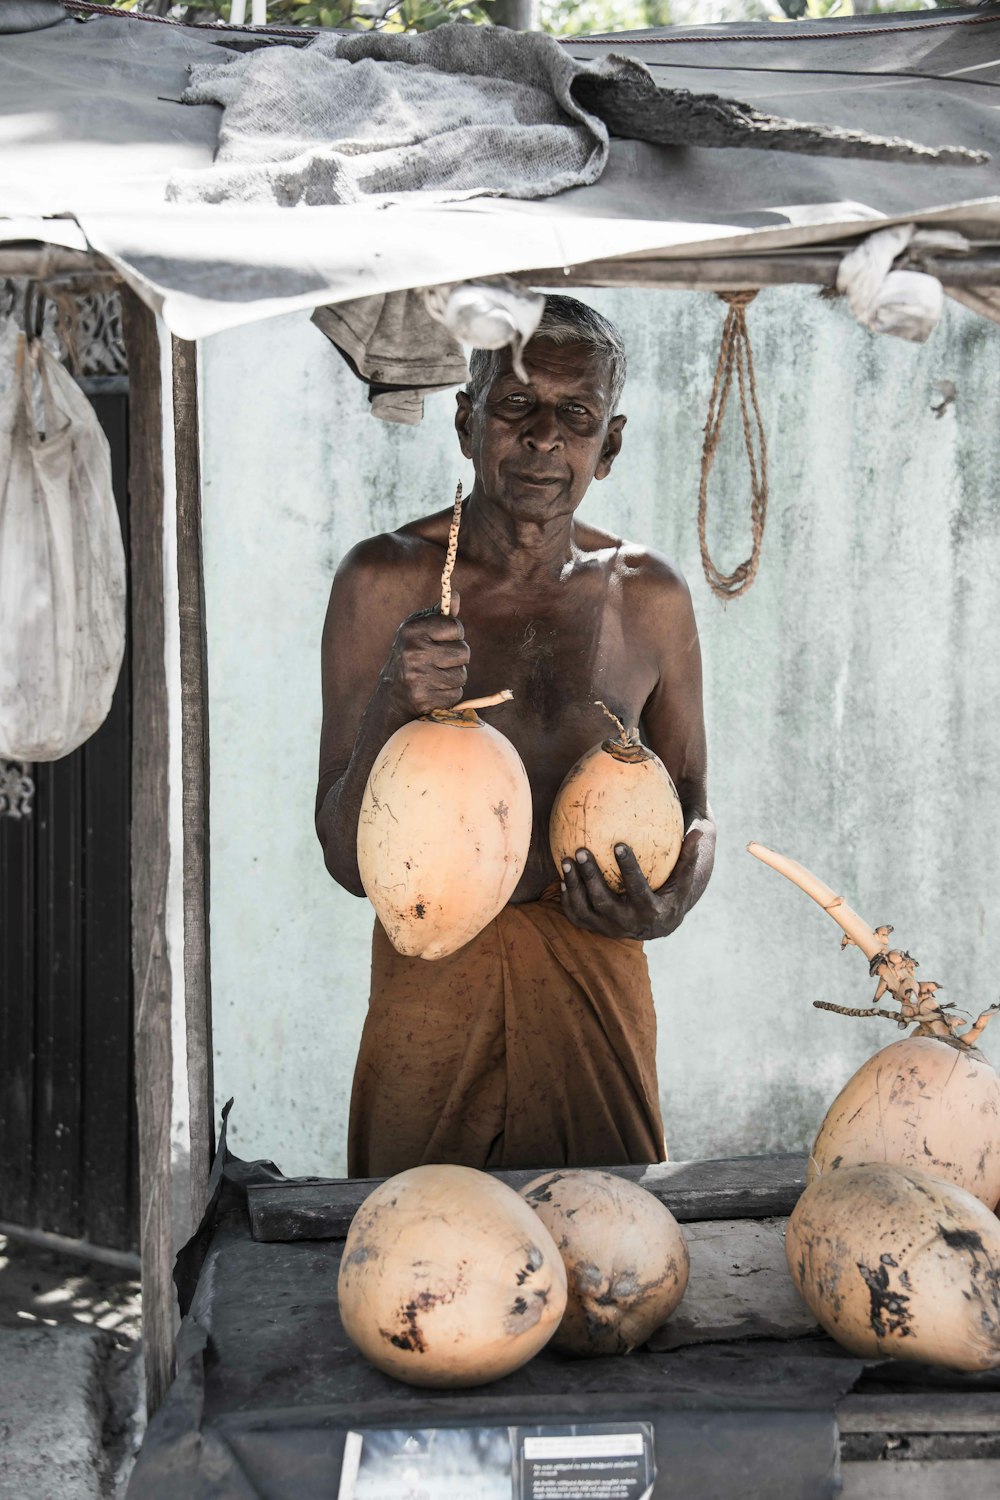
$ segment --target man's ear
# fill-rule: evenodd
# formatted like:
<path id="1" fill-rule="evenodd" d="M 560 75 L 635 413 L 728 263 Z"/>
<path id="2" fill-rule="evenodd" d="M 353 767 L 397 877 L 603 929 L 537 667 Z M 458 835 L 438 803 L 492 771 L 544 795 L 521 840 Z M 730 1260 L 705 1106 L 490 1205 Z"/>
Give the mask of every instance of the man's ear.
<path id="1" fill-rule="evenodd" d="M 623 414 L 618 414 L 612 418 L 609 424 L 604 446 L 595 471 L 595 478 L 600 480 L 606 477 L 610 472 L 614 461 L 621 449 L 623 429 L 627 421 L 627 417 Z"/>
<path id="2" fill-rule="evenodd" d="M 469 429 L 473 411 L 471 399 L 465 391 L 459 391 L 456 397 L 457 407 L 455 417 L 455 427 L 459 437 L 461 452 L 466 459 L 471 459 L 472 455 L 471 435 Z"/>

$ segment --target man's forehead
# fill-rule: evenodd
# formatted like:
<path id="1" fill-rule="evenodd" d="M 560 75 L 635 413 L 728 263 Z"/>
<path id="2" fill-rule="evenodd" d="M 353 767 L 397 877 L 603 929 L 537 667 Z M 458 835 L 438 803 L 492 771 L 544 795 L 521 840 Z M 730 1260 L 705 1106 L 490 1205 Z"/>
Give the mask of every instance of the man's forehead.
<path id="1" fill-rule="evenodd" d="M 553 379 L 580 389 L 585 387 L 606 396 L 610 384 L 611 362 L 607 354 L 587 343 L 575 341 L 557 343 L 543 336 L 529 341 L 522 352 L 522 360 L 531 383 Z M 493 386 L 506 379 L 515 379 L 511 349 L 507 348 L 500 351 L 501 360 Z"/>

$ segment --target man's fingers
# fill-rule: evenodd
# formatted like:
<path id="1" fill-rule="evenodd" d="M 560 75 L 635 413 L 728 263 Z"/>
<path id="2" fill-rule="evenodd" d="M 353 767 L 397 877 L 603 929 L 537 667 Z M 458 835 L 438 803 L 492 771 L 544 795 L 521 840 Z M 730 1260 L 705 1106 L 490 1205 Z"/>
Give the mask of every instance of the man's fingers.
<path id="1" fill-rule="evenodd" d="M 626 897 L 630 904 L 637 906 L 649 906 L 654 893 L 631 848 L 627 845 L 619 844 L 614 847 L 614 853 L 622 878 Z"/>
<path id="2" fill-rule="evenodd" d="M 608 913 L 614 906 L 617 899 L 608 886 L 598 865 L 588 850 L 581 849 L 576 852 L 575 866 L 578 877 L 586 894 L 587 901 L 594 910 L 600 913 Z"/>
<path id="3" fill-rule="evenodd" d="M 453 589 L 451 594 L 450 617 L 457 618 L 460 608 L 460 596 L 459 592 Z"/>
<path id="4" fill-rule="evenodd" d="M 672 878 L 686 880 L 689 884 L 693 879 L 697 864 L 699 846 L 703 835 L 702 829 L 692 827 L 684 837 L 677 863 L 674 870 Z"/>
<path id="5" fill-rule="evenodd" d="M 589 904 L 586 889 L 573 861 L 564 861 L 562 868 L 561 893 L 561 903 L 564 914 L 576 926 L 590 930 L 596 930 L 594 915 Z"/>

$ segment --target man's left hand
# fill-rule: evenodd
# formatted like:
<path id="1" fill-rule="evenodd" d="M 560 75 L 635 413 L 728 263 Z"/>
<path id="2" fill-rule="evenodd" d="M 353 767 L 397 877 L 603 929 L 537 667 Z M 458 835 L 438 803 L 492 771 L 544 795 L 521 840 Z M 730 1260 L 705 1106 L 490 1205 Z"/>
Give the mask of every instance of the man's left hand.
<path id="1" fill-rule="evenodd" d="M 676 866 L 664 885 L 655 891 L 644 876 L 631 849 L 625 845 L 615 845 L 615 856 L 622 876 L 624 891 L 619 895 L 609 887 L 589 850 L 580 849 L 575 860 L 563 862 L 561 905 L 565 915 L 575 926 L 610 937 L 645 940 L 669 935 L 678 927 L 696 899 L 694 886 L 703 829 L 692 825 L 684 838 Z"/>

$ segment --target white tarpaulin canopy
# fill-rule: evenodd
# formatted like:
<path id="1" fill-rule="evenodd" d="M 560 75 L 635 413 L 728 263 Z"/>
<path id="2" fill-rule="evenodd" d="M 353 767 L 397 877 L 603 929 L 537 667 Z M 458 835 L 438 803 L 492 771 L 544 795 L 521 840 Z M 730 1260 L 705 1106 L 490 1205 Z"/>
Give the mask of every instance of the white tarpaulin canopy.
<path id="1" fill-rule="evenodd" d="M 37 242 L 97 252 L 108 259 L 181 337 L 192 338 L 275 314 L 384 292 L 503 273 L 573 273 L 573 280 L 671 284 L 671 267 L 707 257 L 760 265 L 763 258 L 839 247 L 888 222 L 931 224 L 965 234 L 982 275 L 965 278 L 960 295 L 992 313 L 1000 271 L 1000 8 L 904 14 L 789 25 L 762 23 L 664 30 L 561 41 L 570 56 L 589 65 L 611 54 L 642 62 L 659 88 L 717 95 L 783 118 L 989 154 L 980 164 L 868 159 L 787 150 L 658 144 L 615 136 L 600 180 L 534 201 L 417 192 L 337 206 L 279 206 L 265 202 L 168 202 L 166 185 L 175 174 L 210 168 L 219 138 L 221 107 L 180 103 L 190 65 L 218 59 L 234 39 L 226 30 L 151 24 L 119 13 L 0 38 L 0 239 L 10 245 Z"/>

